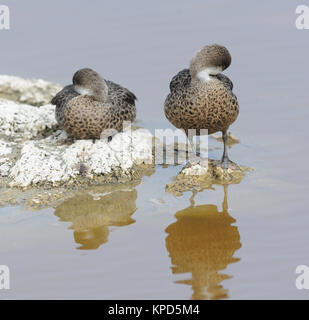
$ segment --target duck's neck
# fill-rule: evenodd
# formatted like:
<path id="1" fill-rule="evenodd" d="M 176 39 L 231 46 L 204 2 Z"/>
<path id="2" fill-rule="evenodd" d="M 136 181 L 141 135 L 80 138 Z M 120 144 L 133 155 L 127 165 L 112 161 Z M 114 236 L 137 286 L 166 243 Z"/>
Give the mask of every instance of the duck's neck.
<path id="1" fill-rule="evenodd" d="M 87 95 L 91 96 L 93 95 L 93 91 L 90 89 L 80 86 L 75 85 L 74 88 L 75 91 L 81 95 Z"/>
<path id="2" fill-rule="evenodd" d="M 106 84 L 104 84 L 104 85 L 96 87 L 92 89 L 81 86 L 76 85 L 74 86 L 74 90 L 81 95 L 87 95 L 92 97 L 97 101 L 102 102 L 106 102 L 108 98 L 108 89 Z"/>
<path id="3" fill-rule="evenodd" d="M 197 73 L 196 77 L 203 82 L 208 82 L 214 79 L 214 77 L 222 71 L 222 67 L 208 67 Z"/>

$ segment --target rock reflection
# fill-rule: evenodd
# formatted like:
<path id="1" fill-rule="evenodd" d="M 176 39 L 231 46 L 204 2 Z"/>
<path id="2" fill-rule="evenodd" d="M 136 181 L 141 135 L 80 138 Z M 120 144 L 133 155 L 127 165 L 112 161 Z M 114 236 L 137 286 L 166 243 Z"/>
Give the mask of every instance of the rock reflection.
<path id="1" fill-rule="evenodd" d="M 192 273 L 189 279 L 178 281 L 175 282 L 190 285 L 193 291 L 192 299 L 219 299 L 228 297 L 228 290 L 224 288 L 220 283 L 231 276 L 221 273 L 231 263 L 238 261 L 239 259 L 234 257 L 234 252 L 241 247 L 240 236 L 237 227 L 232 225 L 236 220 L 231 217 L 228 212 L 227 193 L 227 186 L 224 186 L 224 198 L 222 206 L 222 211 L 219 211 L 216 205 L 209 204 L 196 206 L 194 204 L 194 194 L 191 200 L 191 206 L 183 210 L 179 211 L 175 214 L 177 221 L 169 226 L 166 230 L 168 235 L 166 239 L 166 247 L 169 253 L 171 260 L 173 274 Z"/>
<path id="2" fill-rule="evenodd" d="M 126 226 L 136 221 L 131 217 L 136 210 L 136 206 L 135 202 L 137 198 L 137 192 L 135 188 L 137 184 L 109 186 L 93 189 L 84 193 L 79 194 L 72 198 L 64 202 L 57 207 L 54 214 L 59 217 L 61 221 L 69 221 L 73 223 L 69 228 L 74 230 L 74 239 L 76 243 L 82 245 L 77 249 L 96 249 L 108 241 L 108 237 L 110 232 L 109 228 L 112 226 Z"/>

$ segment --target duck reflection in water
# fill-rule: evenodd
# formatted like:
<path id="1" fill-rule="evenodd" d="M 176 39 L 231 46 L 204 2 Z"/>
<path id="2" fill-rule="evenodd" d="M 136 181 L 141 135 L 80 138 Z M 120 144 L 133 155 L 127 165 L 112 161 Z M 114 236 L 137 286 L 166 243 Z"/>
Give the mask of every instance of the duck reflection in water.
<path id="1" fill-rule="evenodd" d="M 240 236 L 237 227 L 232 225 L 236 220 L 231 217 L 228 212 L 227 191 L 227 186 L 224 186 L 224 198 L 222 206 L 222 211 L 219 211 L 216 205 L 210 204 L 195 206 L 194 199 L 195 193 L 191 198 L 191 206 L 183 210 L 179 211 L 175 214 L 177 221 L 167 227 L 166 247 L 169 253 L 171 260 L 173 274 L 190 273 L 192 278 L 175 282 L 192 286 L 193 294 L 191 299 L 219 299 L 228 297 L 228 290 L 224 288 L 220 282 L 231 277 L 219 271 L 225 270 L 230 263 L 232 263 L 240 260 L 234 257 L 234 252 L 241 247 Z"/>
<path id="2" fill-rule="evenodd" d="M 54 214 L 59 217 L 61 221 L 69 221 L 73 223 L 69 228 L 74 230 L 74 239 L 76 243 L 81 245 L 77 249 L 96 249 L 108 241 L 108 237 L 110 232 L 109 228 L 112 226 L 125 226 L 136 222 L 131 217 L 136 210 L 136 206 L 135 202 L 137 198 L 137 192 L 135 188 L 137 184 L 127 184 L 129 185 L 108 186 L 101 188 L 92 189 L 86 193 L 82 193 L 64 202 L 57 207 Z"/>

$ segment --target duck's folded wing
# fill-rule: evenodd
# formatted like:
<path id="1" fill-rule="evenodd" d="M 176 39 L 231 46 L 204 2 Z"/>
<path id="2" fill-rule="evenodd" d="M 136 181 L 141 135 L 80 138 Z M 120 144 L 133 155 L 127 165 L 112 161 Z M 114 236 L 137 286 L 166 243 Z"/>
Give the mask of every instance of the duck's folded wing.
<path id="1" fill-rule="evenodd" d="M 51 100 L 51 104 L 58 106 L 61 106 L 67 104 L 70 100 L 79 95 L 79 93 L 78 93 L 74 90 L 73 85 L 69 85 L 65 87 L 61 90 L 61 91 L 57 93 L 55 97 Z"/>
<path id="2" fill-rule="evenodd" d="M 131 104 L 129 105 L 133 105 L 135 104 L 135 100 L 137 100 L 136 96 L 130 91 L 127 89 L 121 86 L 120 85 L 108 80 L 106 80 L 106 81 L 108 88 L 108 94 L 112 104 L 120 105 L 124 103 Z"/>
<path id="3" fill-rule="evenodd" d="M 219 80 L 223 83 L 226 88 L 232 91 L 233 87 L 233 82 L 225 75 L 220 73 L 216 76 L 218 80 Z"/>
<path id="4" fill-rule="evenodd" d="M 171 92 L 178 89 L 182 89 L 191 83 L 191 77 L 189 69 L 185 69 L 181 71 L 178 74 L 173 77 L 170 83 L 170 90 Z"/>

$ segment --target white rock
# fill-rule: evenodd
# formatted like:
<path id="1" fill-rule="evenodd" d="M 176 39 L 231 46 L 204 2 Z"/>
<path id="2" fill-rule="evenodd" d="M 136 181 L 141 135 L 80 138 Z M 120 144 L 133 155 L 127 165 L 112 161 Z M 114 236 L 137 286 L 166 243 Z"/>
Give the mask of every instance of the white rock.
<path id="1" fill-rule="evenodd" d="M 5 142 L 0 140 L 0 154 L 1 156 L 4 155 L 10 154 L 12 151 L 12 144 Z"/>
<path id="2" fill-rule="evenodd" d="M 194 165 L 189 167 L 185 167 L 182 171 L 183 174 L 186 175 L 205 175 L 207 173 L 208 169 L 208 167 L 200 164 L 196 164 Z"/>
<path id="3" fill-rule="evenodd" d="M 3 177 L 7 177 L 9 175 L 11 167 L 12 167 L 12 163 L 10 162 L 8 158 L 4 159 L 2 159 L 4 163 L 0 164 L 0 175 Z"/>
<path id="4" fill-rule="evenodd" d="M 4 134 L 5 136 L 12 137 L 33 138 L 38 134 L 49 128 L 51 128 L 57 124 L 55 117 L 55 106 L 49 104 L 41 107 L 36 107 L 24 104 L 18 104 L 12 101 L 0 99 L 0 134 Z"/>
<path id="5" fill-rule="evenodd" d="M 13 164 L 9 156 L 12 153 L 13 149 L 16 145 L 15 143 L 6 142 L 1 140 L 0 141 L 0 176 L 5 177 L 9 175 L 10 170 L 13 165 Z"/>
<path id="6" fill-rule="evenodd" d="M 94 144 L 92 140 L 78 140 L 70 145 L 61 145 L 61 139 L 65 138 L 66 134 L 62 131 L 58 131 L 51 136 L 45 139 L 28 141 L 22 144 L 21 156 L 10 171 L 10 186 L 17 187 L 26 187 L 31 185 L 48 183 L 56 186 L 59 183 L 66 182 L 72 178 L 76 178 L 81 175 L 87 175 L 91 180 L 94 176 L 110 174 L 114 171 L 116 175 L 120 173 L 130 175 L 130 170 L 134 164 L 139 164 L 143 163 L 152 164 L 152 137 L 151 133 L 143 129 L 139 129 L 134 131 L 129 130 L 115 135 L 110 143 L 103 140 L 97 140 Z"/>
<path id="7" fill-rule="evenodd" d="M 22 103 L 38 106 L 46 104 L 49 104 L 54 95 L 63 88 L 58 84 L 47 82 L 41 79 L 35 80 L 26 80 L 19 77 L 4 75 L 0 75 L 0 97 Z"/>

